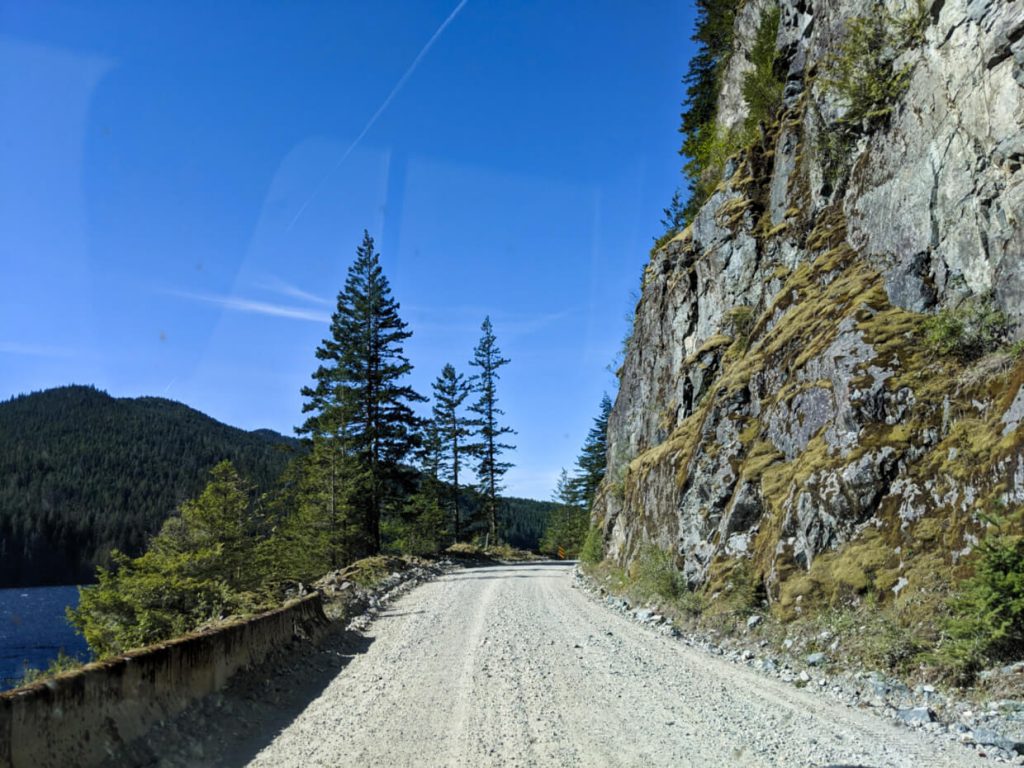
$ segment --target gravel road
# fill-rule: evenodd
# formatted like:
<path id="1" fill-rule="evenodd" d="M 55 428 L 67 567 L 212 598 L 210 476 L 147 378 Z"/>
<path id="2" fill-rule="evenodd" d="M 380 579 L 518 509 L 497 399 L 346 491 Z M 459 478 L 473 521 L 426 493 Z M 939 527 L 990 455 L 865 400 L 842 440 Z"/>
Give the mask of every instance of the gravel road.
<path id="1" fill-rule="evenodd" d="M 896 767 L 985 765 L 972 751 L 892 724 L 707 655 L 619 616 L 572 587 L 570 568 L 561 564 L 527 564 L 456 571 L 424 585 L 389 606 L 367 630 L 366 644 L 271 741 L 268 734 L 250 766 L 860 766 Z"/>

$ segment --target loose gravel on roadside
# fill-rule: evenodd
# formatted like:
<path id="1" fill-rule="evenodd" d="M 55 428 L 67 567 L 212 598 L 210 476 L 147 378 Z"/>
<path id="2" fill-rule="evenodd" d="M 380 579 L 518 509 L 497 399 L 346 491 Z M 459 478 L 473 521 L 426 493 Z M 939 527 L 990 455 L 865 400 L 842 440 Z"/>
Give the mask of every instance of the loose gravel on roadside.
<path id="1" fill-rule="evenodd" d="M 622 596 L 613 594 L 577 567 L 573 572 L 574 586 L 607 609 L 614 611 L 655 632 L 669 636 L 692 648 L 837 702 L 888 719 L 897 725 L 923 731 L 935 738 L 955 742 L 995 764 L 1024 765 L 1024 701 L 982 695 L 979 690 L 952 693 L 928 684 L 909 685 L 894 676 L 848 666 L 841 655 L 842 639 L 827 630 L 815 637 L 815 644 L 831 643 L 829 651 L 799 652 L 802 643 L 787 638 L 781 647 L 775 647 L 757 633 L 765 617 L 755 613 L 740 623 L 740 631 L 724 634 L 714 630 L 679 629 L 652 603 L 634 605 Z M 1008 679 L 1024 673 L 1024 661 L 982 673 L 983 677 Z"/>

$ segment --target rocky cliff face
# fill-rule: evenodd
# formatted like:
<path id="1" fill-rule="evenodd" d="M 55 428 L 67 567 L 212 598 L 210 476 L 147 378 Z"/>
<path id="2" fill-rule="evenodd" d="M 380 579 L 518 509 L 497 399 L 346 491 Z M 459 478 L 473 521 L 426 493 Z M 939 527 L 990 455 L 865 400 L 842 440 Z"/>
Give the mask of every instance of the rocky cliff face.
<path id="1" fill-rule="evenodd" d="M 691 585 L 714 585 L 742 561 L 782 612 L 797 611 L 804 597 L 835 598 L 868 590 L 896 596 L 954 568 L 978 541 L 983 513 L 994 504 L 1024 504 L 1024 364 L 1014 352 L 998 351 L 970 364 L 936 352 L 924 339 L 929 316 L 984 299 L 1007 316 L 1021 336 L 1024 298 L 1024 0 L 930 0 L 922 7 L 880 6 L 860 0 L 749 0 L 736 16 L 734 52 L 719 83 L 718 124 L 734 126 L 745 120 L 742 78 L 750 68 L 745 47 L 765 10 L 780 1 L 777 71 L 785 74 L 784 104 L 770 125 L 761 124 L 752 143 L 727 163 L 721 182 L 688 228 L 651 256 L 610 422 L 607 479 L 595 509 L 609 556 L 626 564 L 648 543 L 672 551 Z M 887 115 L 852 127 L 842 121 L 848 105 L 824 84 L 823 64 L 836 55 L 857 18 L 918 13 L 920 34 L 895 54 L 895 67 L 907 80 Z M 844 125 L 839 157 L 832 141 Z"/>

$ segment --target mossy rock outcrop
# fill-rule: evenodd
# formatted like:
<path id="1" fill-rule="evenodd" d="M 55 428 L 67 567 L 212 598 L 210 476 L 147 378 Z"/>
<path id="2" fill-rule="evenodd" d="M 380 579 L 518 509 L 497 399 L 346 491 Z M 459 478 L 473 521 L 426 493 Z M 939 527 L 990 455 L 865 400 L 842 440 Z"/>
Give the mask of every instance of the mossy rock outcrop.
<path id="1" fill-rule="evenodd" d="M 816 10 L 782 0 L 778 45 L 787 73 L 784 109 L 725 168 L 726 175 L 686 229 L 652 253 L 609 424 L 608 479 L 594 511 L 610 558 L 626 565 L 651 544 L 672 553 L 690 587 L 711 592 L 739 562 L 782 617 L 796 615 L 808 606 L 858 600 L 904 601 L 957 577 L 984 531 L 987 510 L 1024 504 L 1024 364 L 1008 346 L 968 365 L 930 346 L 926 327 L 934 313 L 980 298 L 993 302 L 1019 337 L 1024 309 L 1024 149 L 1008 161 L 1011 146 L 1024 147 L 1024 56 L 1007 53 L 1017 25 L 1005 2 L 935 4 L 899 61 L 907 83 L 883 118 L 852 127 L 842 122 L 844 106 L 818 79 L 850 22 L 872 9 L 859 1 Z M 824 137 L 839 124 L 851 139 L 839 174 L 822 151 Z M 999 105 L 960 98 L 955 122 L 936 106 L 937 93 L 999 93 Z M 743 110 L 726 73 L 719 110 Z M 950 35 L 965 47 L 950 48 Z"/>

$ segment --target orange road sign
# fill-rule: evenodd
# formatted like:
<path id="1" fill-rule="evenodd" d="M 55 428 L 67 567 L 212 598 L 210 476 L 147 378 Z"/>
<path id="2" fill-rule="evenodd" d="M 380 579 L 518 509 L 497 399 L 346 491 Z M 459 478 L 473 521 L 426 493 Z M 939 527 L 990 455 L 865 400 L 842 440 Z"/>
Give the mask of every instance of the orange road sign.
<path id="1" fill-rule="evenodd" d="M 566 554 L 564 548 L 560 547 L 559 547 L 557 551 L 558 557 L 560 559 L 565 559 Z"/>

